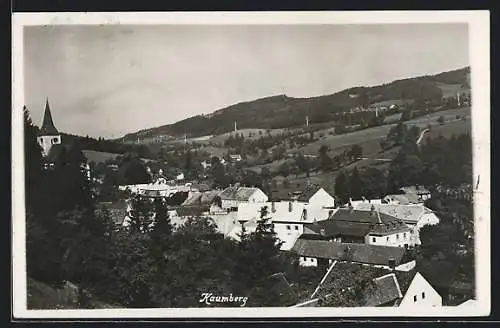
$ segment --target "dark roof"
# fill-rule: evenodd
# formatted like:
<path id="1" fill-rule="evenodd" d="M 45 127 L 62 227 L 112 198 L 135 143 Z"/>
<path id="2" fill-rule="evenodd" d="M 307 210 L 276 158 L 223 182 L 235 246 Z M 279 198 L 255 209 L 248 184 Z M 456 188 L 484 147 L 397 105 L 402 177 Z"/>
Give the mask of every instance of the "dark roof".
<path id="1" fill-rule="evenodd" d="M 331 215 L 329 219 L 305 225 L 309 230 L 322 235 L 326 238 L 342 235 L 362 237 L 368 234 L 378 235 L 382 236 L 399 232 L 405 232 L 411 229 L 401 220 L 387 214 L 368 211 L 364 211 L 347 209 L 340 209 Z M 324 235 L 320 232 L 324 229 Z"/>
<path id="2" fill-rule="evenodd" d="M 316 185 L 309 185 L 305 187 L 305 188 L 298 197 L 297 200 L 303 202 L 308 202 L 309 200 L 321 187 Z"/>
<path id="3" fill-rule="evenodd" d="M 175 209 L 178 215 L 178 216 L 185 217 L 193 217 L 200 216 L 205 212 L 209 210 L 209 207 L 201 206 L 180 206 Z"/>
<path id="4" fill-rule="evenodd" d="M 248 201 L 251 196 L 258 190 L 258 188 L 244 187 L 234 186 L 233 186 L 226 188 L 220 195 L 221 199 L 224 200 L 229 200 Z"/>
<path id="5" fill-rule="evenodd" d="M 276 189 L 271 191 L 270 199 L 275 201 L 292 200 L 297 200 L 303 202 L 308 202 L 311 197 L 322 187 L 318 185 L 307 185 L 302 187 L 294 188 L 282 188 Z"/>
<path id="6" fill-rule="evenodd" d="M 211 189 L 209 185 L 204 183 L 193 183 L 191 186 L 191 188 L 196 189 L 201 192 L 208 191 L 212 190 Z"/>
<path id="7" fill-rule="evenodd" d="M 42 125 L 39 132 L 39 135 L 42 136 L 59 135 L 59 131 L 55 128 L 51 114 L 49 103 L 47 98 L 45 109 Z"/>
<path id="8" fill-rule="evenodd" d="M 332 242 L 324 240 L 311 240 L 298 238 L 291 250 L 293 252 L 300 256 L 339 260 L 360 263 L 376 265 L 388 265 L 390 258 L 394 260 L 396 265 L 401 264 L 403 257 L 405 253 L 405 249 L 401 247 L 394 247 L 374 245 L 349 243 Z"/>
<path id="9" fill-rule="evenodd" d="M 396 277 L 394 273 L 392 273 L 387 275 L 374 279 L 374 283 L 373 287 L 366 290 L 362 302 L 362 306 L 373 307 L 389 304 L 399 299 L 403 296 L 400 292 L 398 282 Z"/>
<path id="10" fill-rule="evenodd" d="M 417 272 L 416 268 L 411 270 L 409 271 L 395 271 L 395 272 L 400 288 L 402 294 L 405 295 L 407 291 Z"/>
<path id="11" fill-rule="evenodd" d="M 330 272 L 324 279 L 322 284 L 319 289 L 317 295 L 327 300 L 332 294 L 333 289 L 344 288 L 354 288 L 358 277 L 362 276 L 367 280 L 373 280 L 373 284 L 365 288 L 362 292 L 362 297 L 357 306 L 368 306 L 373 307 L 391 304 L 402 297 L 399 291 L 397 279 L 391 271 L 386 269 L 352 263 L 342 263 L 336 263 Z M 316 302 L 312 302 L 305 306 L 321 306 Z"/>

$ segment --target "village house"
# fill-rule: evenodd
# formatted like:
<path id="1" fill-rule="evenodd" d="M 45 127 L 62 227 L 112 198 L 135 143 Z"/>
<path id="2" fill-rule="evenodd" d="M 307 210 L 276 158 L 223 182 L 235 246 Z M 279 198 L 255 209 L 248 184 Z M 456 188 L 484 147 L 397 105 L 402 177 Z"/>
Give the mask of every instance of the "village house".
<path id="1" fill-rule="evenodd" d="M 423 275 L 414 268 L 404 271 L 376 268 L 353 263 L 334 261 L 330 267 L 314 292 L 309 299 L 301 302 L 292 307 L 314 307 L 329 306 L 328 301 L 339 293 L 340 287 L 342 292 L 356 288 L 356 277 L 363 275 L 364 279 L 373 281 L 362 289 L 359 301 L 354 304 L 350 303 L 344 305 L 345 306 L 382 307 L 438 307 L 442 306 L 442 298 L 429 282 L 425 279 Z M 341 303 L 336 306 L 343 306 Z M 353 276 L 352 272 L 356 272 Z"/>
<path id="2" fill-rule="evenodd" d="M 273 224 L 273 228 L 279 238 L 283 243 L 280 250 L 290 250 L 295 241 L 303 232 L 303 225 L 314 221 L 313 217 L 308 216 L 307 205 L 301 203 L 285 202 L 267 202 L 265 203 L 247 203 L 239 205 L 237 213 L 237 220 L 241 225 L 251 221 L 250 225 L 245 225 L 245 229 L 250 232 L 255 230 L 251 230 L 253 225 L 261 219 L 261 209 L 266 207 L 267 213 L 266 218 Z M 236 225 L 231 236 L 237 236 L 241 231 L 241 226 Z"/>
<path id="3" fill-rule="evenodd" d="M 333 213 L 328 220 L 311 223 L 304 226 L 304 237 L 311 239 L 322 239 L 341 242 L 373 244 L 377 245 L 397 247 L 406 247 L 413 246 L 414 242 L 410 236 L 411 230 L 403 221 L 392 216 L 376 211 L 374 207 L 369 211 L 361 211 L 350 208 L 346 209 L 342 208 Z"/>
<path id="4" fill-rule="evenodd" d="M 323 187 L 316 185 L 312 185 L 307 185 L 301 188 L 294 189 L 288 188 L 281 188 L 278 190 L 273 190 L 270 197 L 272 201 L 287 201 L 298 202 L 310 205 L 311 207 L 322 208 L 335 208 L 335 198 L 326 191 Z"/>
<path id="5" fill-rule="evenodd" d="M 382 199 L 382 203 L 387 204 L 407 205 L 414 204 L 418 204 L 422 203 L 422 202 L 418 195 L 414 193 L 408 193 L 406 194 L 393 194 L 387 195 Z"/>
<path id="6" fill-rule="evenodd" d="M 238 162 L 242 161 L 242 156 L 239 154 L 233 154 L 229 155 L 229 158 L 231 162 Z"/>
<path id="7" fill-rule="evenodd" d="M 424 201 L 431 198 L 431 193 L 427 188 L 420 186 L 405 186 L 400 188 L 400 190 L 403 194 L 407 195 L 408 194 L 416 194 L 421 201 Z"/>
<path id="8" fill-rule="evenodd" d="M 236 186 L 231 186 L 222 191 L 220 195 L 221 203 L 221 208 L 227 211 L 237 211 L 239 204 L 244 203 L 263 203 L 267 201 L 268 197 L 263 191 L 258 188 L 252 187 L 241 187 L 238 185 L 234 185 Z"/>
<path id="9" fill-rule="evenodd" d="M 323 240 L 313 240 L 301 237 L 296 240 L 290 251 L 299 257 L 299 264 L 302 266 L 312 266 L 316 267 L 327 268 L 335 261 L 355 263 L 367 265 L 380 268 L 393 269 L 401 267 L 402 270 L 406 270 L 411 269 L 415 264 L 414 260 L 407 263 L 403 263 L 406 250 L 403 248 L 363 244 L 358 244 L 346 243 Z"/>
<path id="10" fill-rule="evenodd" d="M 302 202 L 286 201 L 258 203 L 245 203 L 239 205 L 237 213 L 237 222 L 255 221 L 256 222 L 261 219 L 261 209 L 265 207 L 267 210 L 266 218 L 273 224 L 273 228 L 279 238 L 283 243 L 280 250 L 289 250 L 297 239 L 303 234 L 305 224 L 321 221 L 326 219 L 334 212 L 334 208 L 325 208 L 316 203 L 313 198 L 312 204 Z M 242 227 L 236 226 L 233 235 L 237 235 Z"/>
<path id="11" fill-rule="evenodd" d="M 360 203 L 353 207 L 355 210 L 366 211 L 370 211 L 373 205 L 377 211 L 402 220 L 406 224 L 410 227 L 411 231 L 412 243 L 420 246 L 421 242 L 419 236 L 419 231 L 423 226 L 430 225 L 434 225 L 438 224 L 440 220 L 433 211 L 429 209 L 422 204 L 416 205 L 406 205 L 384 204 L 374 204 Z"/>

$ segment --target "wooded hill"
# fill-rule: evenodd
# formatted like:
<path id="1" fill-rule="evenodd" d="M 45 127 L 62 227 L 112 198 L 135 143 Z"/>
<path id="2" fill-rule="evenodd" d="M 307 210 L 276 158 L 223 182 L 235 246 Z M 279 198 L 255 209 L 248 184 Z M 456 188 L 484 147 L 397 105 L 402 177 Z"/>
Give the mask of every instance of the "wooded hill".
<path id="1" fill-rule="evenodd" d="M 278 95 L 236 104 L 216 111 L 210 114 L 194 116 L 169 125 L 165 125 L 125 135 L 125 140 L 135 140 L 139 138 L 149 138 L 159 136 L 182 137 L 186 134 L 190 137 L 197 137 L 207 135 L 216 135 L 234 130 L 234 122 L 238 123 L 238 129 L 255 128 L 264 129 L 287 128 L 303 126 L 307 115 L 311 124 L 322 122 L 335 121 L 338 114 L 347 111 L 352 108 L 361 106 L 365 107 L 384 102 L 418 102 L 439 101 L 446 96 L 450 89 L 457 89 L 461 92 L 469 90 L 469 82 L 470 67 L 467 67 L 430 76 L 423 76 L 393 81 L 394 82 L 372 87 L 354 87 L 329 95 L 307 98 L 295 98 L 284 95 Z"/>

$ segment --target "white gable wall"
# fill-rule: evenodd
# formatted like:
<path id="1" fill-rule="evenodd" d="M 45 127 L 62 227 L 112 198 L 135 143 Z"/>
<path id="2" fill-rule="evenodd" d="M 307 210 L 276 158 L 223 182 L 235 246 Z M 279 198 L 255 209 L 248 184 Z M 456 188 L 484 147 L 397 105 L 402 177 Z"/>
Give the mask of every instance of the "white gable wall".
<path id="1" fill-rule="evenodd" d="M 425 213 L 423 214 L 415 225 L 411 226 L 412 230 L 412 239 L 414 240 L 414 244 L 419 245 L 421 245 L 421 241 L 419 237 L 419 231 L 423 226 L 430 225 L 434 225 L 438 224 L 440 220 L 435 214 L 431 212 L 432 213 Z"/>
<path id="2" fill-rule="evenodd" d="M 314 206 L 327 207 L 334 207 L 335 205 L 335 199 L 322 188 L 320 188 L 309 200 L 308 204 Z"/>
<path id="3" fill-rule="evenodd" d="M 438 307 L 442 306 L 442 298 L 427 281 L 421 274 L 417 272 L 406 293 L 404 296 L 402 301 L 399 306 L 402 307 L 406 306 L 409 307 Z"/>
<path id="4" fill-rule="evenodd" d="M 249 201 L 247 202 L 254 203 L 266 202 L 268 201 L 268 197 L 262 190 L 258 189 L 249 197 Z"/>

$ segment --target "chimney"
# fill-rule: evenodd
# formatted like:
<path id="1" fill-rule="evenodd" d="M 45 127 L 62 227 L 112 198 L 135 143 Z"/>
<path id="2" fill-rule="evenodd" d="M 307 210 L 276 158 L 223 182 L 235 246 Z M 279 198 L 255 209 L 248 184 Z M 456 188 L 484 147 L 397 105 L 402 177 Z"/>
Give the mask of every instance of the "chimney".
<path id="1" fill-rule="evenodd" d="M 289 209 L 288 207 L 290 213 L 291 211 L 292 213 L 293 207 L 293 203 L 291 202 L 289 202 Z"/>
<path id="2" fill-rule="evenodd" d="M 373 204 L 372 205 L 370 211 L 370 216 L 374 216 L 373 215 L 375 211 L 375 208 Z"/>
<path id="3" fill-rule="evenodd" d="M 391 270 L 394 270 L 396 266 L 395 261 L 395 259 L 394 258 L 390 258 L 388 261 L 389 267 Z"/>
<path id="4" fill-rule="evenodd" d="M 382 224 L 380 217 L 379 212 L 380 211 L 376 210 L 378 222 L 378 224 Z"/>
<path id="5" fill-rule="evenodd" d="M 321 229 L 320 230 L 320 234 L 323 236 L 325 236 L 326 232 L 324 228 L 323 228 Z"/>

